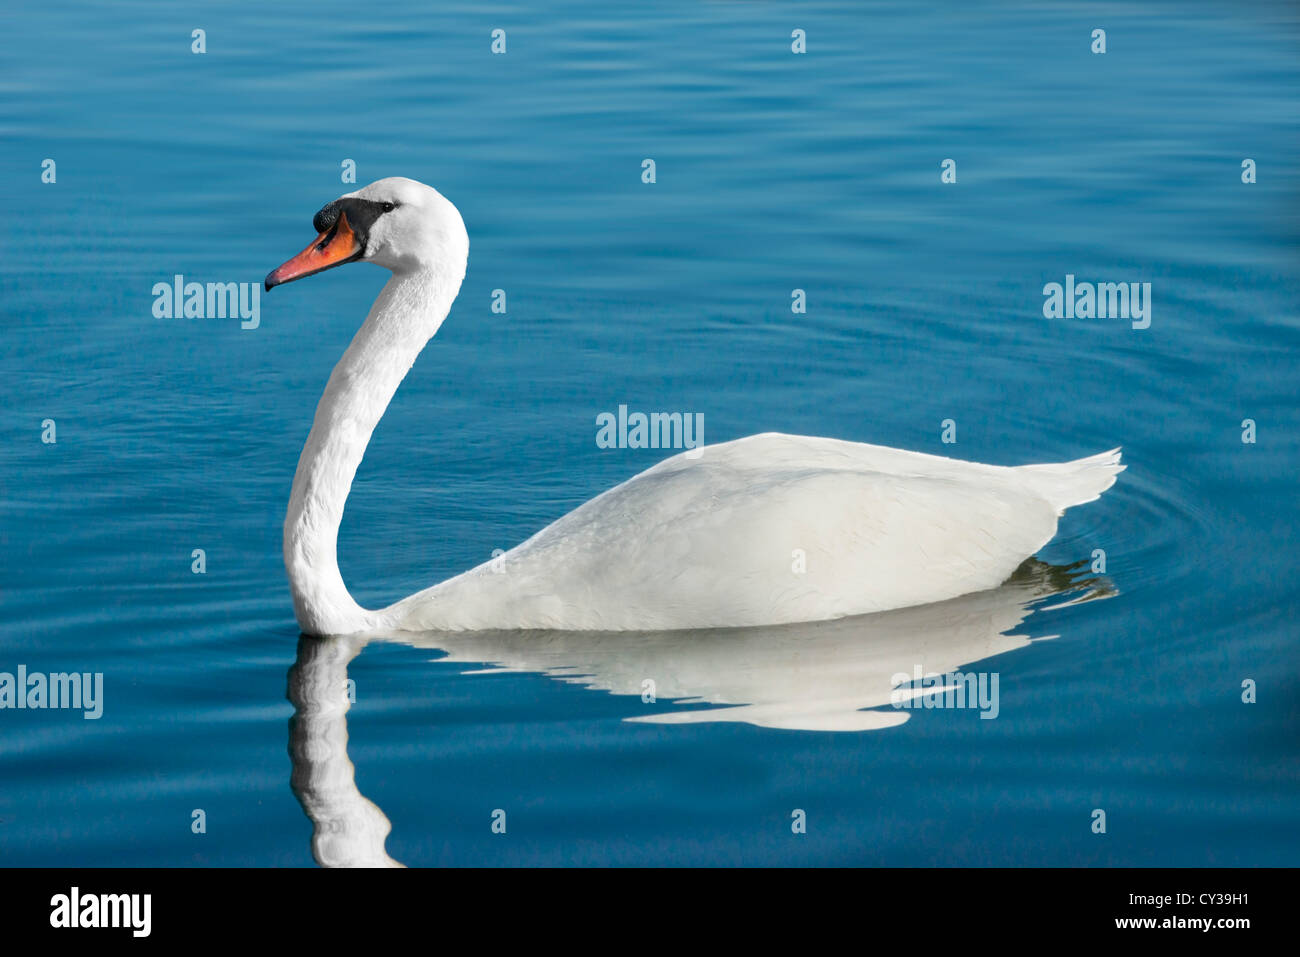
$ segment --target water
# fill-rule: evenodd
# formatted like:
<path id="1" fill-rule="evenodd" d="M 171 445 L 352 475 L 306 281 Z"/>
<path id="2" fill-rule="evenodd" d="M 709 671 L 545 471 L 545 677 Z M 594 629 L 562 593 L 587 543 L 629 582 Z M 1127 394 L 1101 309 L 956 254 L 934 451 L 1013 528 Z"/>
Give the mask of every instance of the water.
<path id="1" fill-rule="evenodd" d="M 72 711 L 0 711 L 0 861 L 8 865 L 311 865 L 313 812 L 327 861 L 376 860 L 384 853 L 405 864 L 1293 864 L 1300 835 L 1296 610 L 1297 138 L 1300 22 L 1286 6 L 1004 6 L 919 15 L 907 4 L 681 4 L 657 9 L 394 4 L 361 21 L 345 4 L 301 14 L 265 5 L 197 12 L 128 2 L 7 13 L 0 104 L 4 165 L 0 670 L 103 672 L 104 714 L 95 722 Z M 295 461 L 323 383 L 385 278 L 375 267 L 342 268 L 263 298 L 257 330 L 230 319 L 154 319 L 151 288 L 159 280 L 254 282 L 308 242 L 313 211 L 340 193 L 342 161 L 356 160 L 359 183 L 395 173 L 432 183 L 460 207 L 472 236 L 469 272 L 457 306 L 396 397 L 362 464 L 340 536 L 342 573 L 361 602 L 380 606 L 482 561 L 662 455 L 596 447 L 594 415 L 617 408 L 703 412 L 708 442 L 769 430 L 833 436 L 1005 464 L 1069 459 L 1123 444 L 1128 470 L 1101 500 L 1070 512 L 1040 560 L 1062 567 L 1106 553 L 1105 575 L 1074 568 L 1075 590 L 1038 599 L 1004 592 L 908 619 L 742 636 L 580 642 L 500 636 L 412 643 L 299 642 L 280 558 L 280 528 Z M 911 634 L 928 662 L 1000 675 L 998 719 L 969 710 L 861 711 L 862 732 L 796 730 L 838 679 L 847 715 L 868 703 L 848 679 L 908 659 Z M 1065 278 L 1152 282 L 1152 323 L 1044 319 L 1042 286 Z M 661 697 L 643 704 L 637 675 L 660 675 Z M 347 674 L 357 701 L 346 712 L 332 690 Z M 807 30 L 808 54 L 789 52 L 793 28 Z M 1108 30 L 1108 53 L 1088 51 L 1096 26 Z M 507 54 L 488 52 L 495 27 L 507 29 Z M 808 314 L 791 314 L 793 288 L 807 290 Z M 943 159 L 957 160 L 957 184 L 939 183 Z M 189 52 L 193 28 L 206 29 L 207 54 Z M 957 445 L 940 443 L 942 420 L 956 420 Z M 57 183 L 39 182 L 45 157 L 57 161 Z M 656 159 L 657 183 L 641 183 L 642 159 Z M 1258 183 L 1240 182 L 1245 157 L 1258 163 Z M 792 810 L 807 812 L 807 834 L 791 834 Z M 1107 812 L 1107 834 L 1091 833 L 1093 809 Z M 57 444 L 41 443 L 42 420 L 56 421 Z M 490 310 L 495 288 L 507 290 L 507 314 Z"/>

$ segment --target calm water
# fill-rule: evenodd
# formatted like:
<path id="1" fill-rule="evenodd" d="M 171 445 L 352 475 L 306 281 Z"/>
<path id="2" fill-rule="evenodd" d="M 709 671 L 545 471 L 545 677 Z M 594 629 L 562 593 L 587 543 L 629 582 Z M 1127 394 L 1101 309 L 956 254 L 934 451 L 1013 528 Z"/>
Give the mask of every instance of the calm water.
<path id="1" fill-rule="evenodd" d="M 393 4 L 360 19 L 353 10 L 189 9 L 70 4 L 5 15 L 0 126 L 6 204 L 0 366 L 0 670 L 103 672 L 104 714 L 95 722 L 72 711 L 0 711 L 0 862 L 9 865 L 311 865 L 313 813 L 328 860 L 374 860 L 388 822 L 387 853 L 404 864 L 1300 864 L 1300 665 L 1296 648 L 1298 250 L 1300 23 L 1287 5 L 1006 6 L 917 15 L 909 5 L 700 3 L 613 12 L 608 4 L 494 7 Z M 709 442 L 770 430 L 841 437 L 1002 464 L 1069 459 L 1123 444 L 1128 470 L 1101 500 L 1070 512 L 1040 560 L 1061 567 L 1106 552 L 1105 575 L 1064 595 L 1034 597 L 1059 570 L 953 606 L 838 627 L 626 639 L 493 635 L 396 643 L 299 642 L 280 556 L 280 528 L 295 463 L 323 383 L 386 276 L 372 266 L 340 269 L 263 298 L 258 329 L 231 319 L 155 319 L 151 287 L 160 280 L 254 282 L 308 242 L 313 211 L 340 193 L 342 161 L 355 160 L 359 182 L 400 174 L 432 183 L 460 207 L 472 236 L 469 272 L 458 304 L 399 392 L 361 466 L 340 537 L 340 565 L 357 599 L 378 606 L 472 566 L 662 456 L 596 447 L 594 415 L 617 408 L 702 412 Z M 881 705 L 854 682 L 921 662 L 1000 675 L 1000 715 L 929 709 L 891 727 L 839 734 L 799 729 L 832 694 L 849 710 Z M 1152 322 L 1044 318 L 1042 286 L 1065 278 L 1152 282 Z M 862 714 L 864 727 L 898 720 L 889 706 Z M 641 702 L 642 675 L 658 676 L 659 700 Z M 1106 28 L 1108 53 L 1089 52 L 1092 28 Z M 345 713 L 335 688 L 352 679 L 356 701 Z M 791 54 L 791 29 L 807 30 L 807 55 Z M 793 288 L 807 290 L 807 315 L 791 314 Z M 206 29 L 207 54 L 190 53 L 192 29 Z M 957 160 L 957 184 L 939 182 L 943 159 Z M 507 54 L 488 51 L 496 27 L 507 30 Z M 57 161 L 57 183 L 39 182 L 44 158 Z M 940 442 L 942 420 L 956 420 L 957 444 Z M 657 183 L 641 183 L 642 159 L 656 160 Z M 794 808 L 807 812 L 807 834 L 791 834 Z M 507 314 L 490 310 L 495 288 L 507 290 Z M 491 833 L 493 810 L 507 812 L 507 834 Z"/>

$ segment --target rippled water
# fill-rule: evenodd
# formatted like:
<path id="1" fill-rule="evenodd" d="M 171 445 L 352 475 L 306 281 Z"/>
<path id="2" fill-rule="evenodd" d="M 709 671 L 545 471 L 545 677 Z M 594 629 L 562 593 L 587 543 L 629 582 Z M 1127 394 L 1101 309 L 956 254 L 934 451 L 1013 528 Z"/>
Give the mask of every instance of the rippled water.
<path id="1" fill-rule="evenodd" d="M 361 25 L 350 7 L 188 11 L 127 2 L 7 14 L 0 101 L 6 197 L 0 402 L 0 670 L 104 672 L 104 714 L 0 710 L 0 860 L 7 864 L 306 864 L 322 862 L 480 863 L 1295 864 L 1300 833 L 1296 629 L 1297 140 L 1300 22 L 1282 3 L 1232 11 L 1208 5 L 966 7 L 921 15 L 909 5 L 687 3 L 656 8 L 386 5 Z M 769 430 L 833 436 L 1004 464 L 1070 459 L 1123 444 L 1128 469 L 1102 500 L 1070 512 L 1036 564 L 998 592 L 861 622 L 697 636 L 428 636 L 412 642 L 299 641 L 280 558 L 280 527 L 295 462 L 323 383 L 385 278 L 377 268 L 341 269 L 263 299 L 257 330 L 226 319 L 154 319 L 152 284 L 172 278 L 253 283 L 311 239 L 310 214 L 339 193 L 341 161 L 356 160 L 360 182 L 396 173 L 432 183 L 460 207 L 472 236 L 469 272 L 456 309 L 397 394 L 358 474 L 339 541 L 342 572 L 361 603 L 380 606 L 479 562 L 661 456 L 597 448 L 593 416 L 616 407 L 703 412 L 708 442 Z M 867 692 L 868 678 L 915 663 L 999 674 L 1001 711 L 897 711 Z M 1044 319 L 1042 286 L 1065 278 L 1152 282 L 1152 323 Z M 659 675 L 659 700 L 643 704 L 638 676 Z M 1089 53 L 1092 28 L 1107 29 L 1108 53 Z M 791 314 L 791 289 L 807 290 L 808 314 Z M 807 30 L 808 54 L 789 52 L 793 28 Z M 958 183 L 939 183 L 943 159 L 957 159 Z M 206 29 L 207 54 L 190 53 L 192 29 Z M 957 421 L 957 445 L 940 443 L 942 420 Z M 507 30 L 507 54 L 488 51 L 496 27 Z M 807 834 L 790 833 L 793 808 L 807 812 Z M 656 159 L 657 183 L 641 183 L 642 159 Z M 491 312 L 494 288 L 508 291 L 508 313 Z M 1258 183 L 1240 182 L 1245 157 L 1257 161 Z M 44 158 L 57 161 L 57 183 L 39 181 Z M 875 730 L 821 732 L 831 719 Z M 1095 808 L 1107 811 L 1107 834 L 1090 831 Z M 331 689 L 355 681 L 351 708 Z"/>

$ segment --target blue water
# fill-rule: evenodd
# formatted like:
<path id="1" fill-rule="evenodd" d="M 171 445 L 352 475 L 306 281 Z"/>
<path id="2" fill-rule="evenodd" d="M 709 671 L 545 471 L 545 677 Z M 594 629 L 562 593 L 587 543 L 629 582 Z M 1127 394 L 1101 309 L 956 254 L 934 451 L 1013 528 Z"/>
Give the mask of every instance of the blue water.
<path id="1" fill-rule="evenodd" d="M 657 6 L 421 4 L 203 7 L 52 3 L 5 14 L 0 93 L 4 204 L 0 342 L 0 670 L 103 672 L 103 718 L 68 711 L 0 710 L 0 863 L 7 865 L 312 865 L 312 813 L 336 832 L 331 863 L 378 846 L 402 864 L 1294 865 L 1300 862 L 1300 674 L 1296 630 L 1300 184 L 1300 20 L 1287 4 L 984 5 L 688 3 Z M 843 734 L 721 720 L 664 725 L 624 720 L 786 698 L 776 675 L 830 673 L 873 654 L 877 624 L 851 635 L 815 630 L 588 648 L 487 636 L 478 644 L 300 642 L 280 556 L 281 523 L 296 460 L 322 385 L 387 275 L 369 265 L 342 268 L 263 297 L 258 329 L 231 319 L 155 319 L 155 281 L 255 282 L 311 240 L 311 214 L 340 193 L 347 158 L 363 182 L 400 174 L 433 184 L 461 209 L 472 239 L 468 275 L 455 309 L 397 394 L 359 470 L 340 536 L 340 567 L 359 602 L 378 607 L 489 558 L 665 453 L 597 448 L 594 415 L 617 408 L 702 412 L 707 442 L 771 430 L 839 437 L 1001 464 L 1065 460 L 1122 445 L 1128 469 L 1100 500 L 1069 512 L 1040 560 L 1065 567 L 1105 551 L 1106 571 L 1066 595 L 1031 602 L 1015 649 L 953 663 L 1000 675 L 1000 715 L 929 709 L 894 727 Z M 1043 318 L 1043 285 L 1066 277 L 1152 283 L 1152 322 Z M 643 699 L 606 675 L 640 667 L 698 702 Z M 943 647 L 954 612 L 924 617 L 926 641 Z M 326 693 L 346 677 L 356 683 L 350 710 Z M 1089 52 L 1093 28 L 1107 30 L 1107 53 Z M 507 53 L 490 53 L 492 29 L 506 29 Z M 807 54 L 790 52 L 792 29 L 807 31 Z M 791 313 L 792 289 L 807 291 L 807 314 Z M 207 53 L 191 53 L 192 29 L 206 29 Z M 1257 162 L 1258 182 L 1241 182 L 1242 159 Z M 939 181 L 946 158 L 957 160 L 957 183 Z"/>

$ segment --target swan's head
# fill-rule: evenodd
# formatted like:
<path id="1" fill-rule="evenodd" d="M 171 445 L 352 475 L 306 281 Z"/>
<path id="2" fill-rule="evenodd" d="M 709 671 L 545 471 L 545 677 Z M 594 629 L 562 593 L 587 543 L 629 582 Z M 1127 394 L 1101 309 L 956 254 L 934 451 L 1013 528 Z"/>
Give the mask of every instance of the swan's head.
<path id="1" fill-rule="evenodd" d="M 349 262 L 368 260 L 397 273 L 441 266 L 463 269 L 468 253 L 468 238 L 462 218 L 454 205 L 431 187 L 404 177 L 383 178 L 328 204 L 315 214 L 313 224 L 319 235 L 305 250 L 267 275 L 265 283 L 266 290 Z"/>

